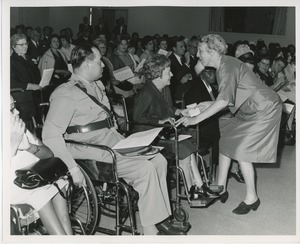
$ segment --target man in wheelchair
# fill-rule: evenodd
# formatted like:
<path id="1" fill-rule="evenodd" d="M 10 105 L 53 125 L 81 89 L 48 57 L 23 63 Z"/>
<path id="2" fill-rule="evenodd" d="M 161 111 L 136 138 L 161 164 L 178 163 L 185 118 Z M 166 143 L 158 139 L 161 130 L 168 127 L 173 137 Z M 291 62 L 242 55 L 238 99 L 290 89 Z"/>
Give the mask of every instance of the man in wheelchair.
<path id="1" fill-rule="evenodd" d="M 105 162 L 109 162 L 109 155 L 91 147 L 65 143 L 65 139 L 99 145 L 104 145 L 112 147 L 123 138 L 116 130 L 116 124 L 111 111 L 109 101 L 105 93 L 105 88 L 99 79 L 102 75 L 104 65 L 101 60 L 101 55 L 97 47 L 89 44 L 83 44 L 74 48 L 71 55 L 71 62 L 73 67 L 74 73 L 68 82 L 58 87 L 52 94 L 50 98 L 50 108 L 45 123 L 42 136 L 44 142 L 53 152 L 55 156 L 60 158 L 66 163 L 69 168 L 75 184 L 79 185 L 84 184 L 84 179 L 74 159 L 87 159 Z M 175 235 L 185 235 L 188 230 L 173 226 L 168 220 L 171 213 L 170 204 L 166 181 L 167 167 L 167 161 L 160 153 L 150 160 L 132 159 L 128 159 L 117 153 L 117 174 L 122 178 L 136 190 L 139 194 L 139 199 L 138 204 L 141 222 L 144 234 L 154 235 L 161 231 L 166 234 Z"/>

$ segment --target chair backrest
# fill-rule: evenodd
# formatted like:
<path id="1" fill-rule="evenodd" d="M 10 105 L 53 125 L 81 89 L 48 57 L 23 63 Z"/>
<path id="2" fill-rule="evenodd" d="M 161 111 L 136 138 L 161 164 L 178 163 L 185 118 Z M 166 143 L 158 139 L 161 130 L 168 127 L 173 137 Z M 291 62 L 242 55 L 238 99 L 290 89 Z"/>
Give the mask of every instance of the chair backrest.
<path id="1" fill-rule="evenodd" d="M 36 115 L 36 110 L 33 96 L 32 91 L 28 91 L 26 90 L 24 91 L 12 91 L 11 94 L 16 102 L 16 107 L 20 113 L 20 118 L 22 118 L 24 120 L 30 119 Z"/>
<path id="2" fill-rule="evenodd" d="M 19 112 L 20 114 L 19 115 L 21 119 L 25 122 L 26 126 L 26 128 L 30 130 L 33 134 L 36 134 L 35 131 L 36 127 L 37 129 L 37 124 L 35 118 L 37 114 L 35 103 L 32 91 L 16 90 L 12 90 L 11 93 L 12 96 L 16 102 L 16 108 Z"/>

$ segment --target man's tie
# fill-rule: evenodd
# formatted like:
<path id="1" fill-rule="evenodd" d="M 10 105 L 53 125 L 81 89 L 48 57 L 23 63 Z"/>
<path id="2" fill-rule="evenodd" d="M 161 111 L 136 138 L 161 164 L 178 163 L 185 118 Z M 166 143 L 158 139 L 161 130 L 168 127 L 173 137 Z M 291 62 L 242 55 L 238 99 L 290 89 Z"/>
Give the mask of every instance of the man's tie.
<path id="1" fill-rule="evenodd" d="M 181 64 L 184 65 L 185 65 L 186 61 L 184 56 L 182 56 L 181 59 Z"/>

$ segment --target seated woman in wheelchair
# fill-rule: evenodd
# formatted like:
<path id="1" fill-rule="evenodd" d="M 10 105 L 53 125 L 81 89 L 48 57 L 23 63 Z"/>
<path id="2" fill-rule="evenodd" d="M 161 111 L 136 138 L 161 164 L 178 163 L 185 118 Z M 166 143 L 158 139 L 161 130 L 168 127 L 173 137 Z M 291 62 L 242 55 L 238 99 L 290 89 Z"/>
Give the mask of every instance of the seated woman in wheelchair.
<path id="1" fill-rule="evenodd" d="M 30 190 L 22 189 L 11 182 L 11 204 L 27 204 L 33 207 L 38 213 L 43 224 L 50 235 L 73 235 L 66 200 L 58 193 L 58 189 L 53 185 L 48 185 Z M 10 100 L 10 121 L 11 133 L 10 137 L 11 139 L 10 144 L 11 148 L 10 151 L 11 163 L 11 179 L 15 179 L 15 170 L 23 168 L 36 162 L 40 159 L 43 159 L 53 157 L 53 154 L 49 148 L 44 145 L 41 141 L 27 130 L 26 130 L 24 122 L 19 117 L 19 111 L 14 106 L 15 102 L 11 95 Z M 67 184 L 66 180 L 60 179 L 57 183 L 62 192 L 65 193 L 65 188 Z"/>
<path id="2" fill-rule="evenodd" d="M 170 70 L 170 60 L 166 57 L 162 55 L 156 55 L 147 59 L 141 71 L 147 81 L 141 91 L 136 95 L 133 110 L 133 120 L 139 123 L 161 124 L 168 123 L 174 125 L 175 120 L 175 116 L 179 116 L 183 110 L 173 107 L 170 90 L 169 87 L 172 74 Z M 179 143 L 179 166 L 183 169 L 187 183 L 188 190 L 190 188 L 191 198 L 197 196 L 201 198 L 214 198 L 218 197 L 218 194 L 212 191 L 204 185 L 199 172 L 194 154 L 197 150 L 196 146 L 192 144 L 190 140 L 184 140 Z M 140 131 L 150 129 L 152 126 L 144 125 L 135 125 L 133 129 Z"/>

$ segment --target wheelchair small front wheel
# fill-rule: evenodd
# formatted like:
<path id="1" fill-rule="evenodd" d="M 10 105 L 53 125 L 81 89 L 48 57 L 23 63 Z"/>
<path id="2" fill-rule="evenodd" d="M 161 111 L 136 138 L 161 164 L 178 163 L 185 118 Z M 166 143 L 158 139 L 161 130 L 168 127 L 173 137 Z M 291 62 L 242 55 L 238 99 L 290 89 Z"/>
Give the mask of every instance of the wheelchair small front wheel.
<path id="1" fill-rule="evenodd" d="M 182 222 L 186 222 L 189 218 L 188 212 L 186 211 L 181 207 L 176 207 L 173 214 L 174 218 L 178 221 Z"/>

